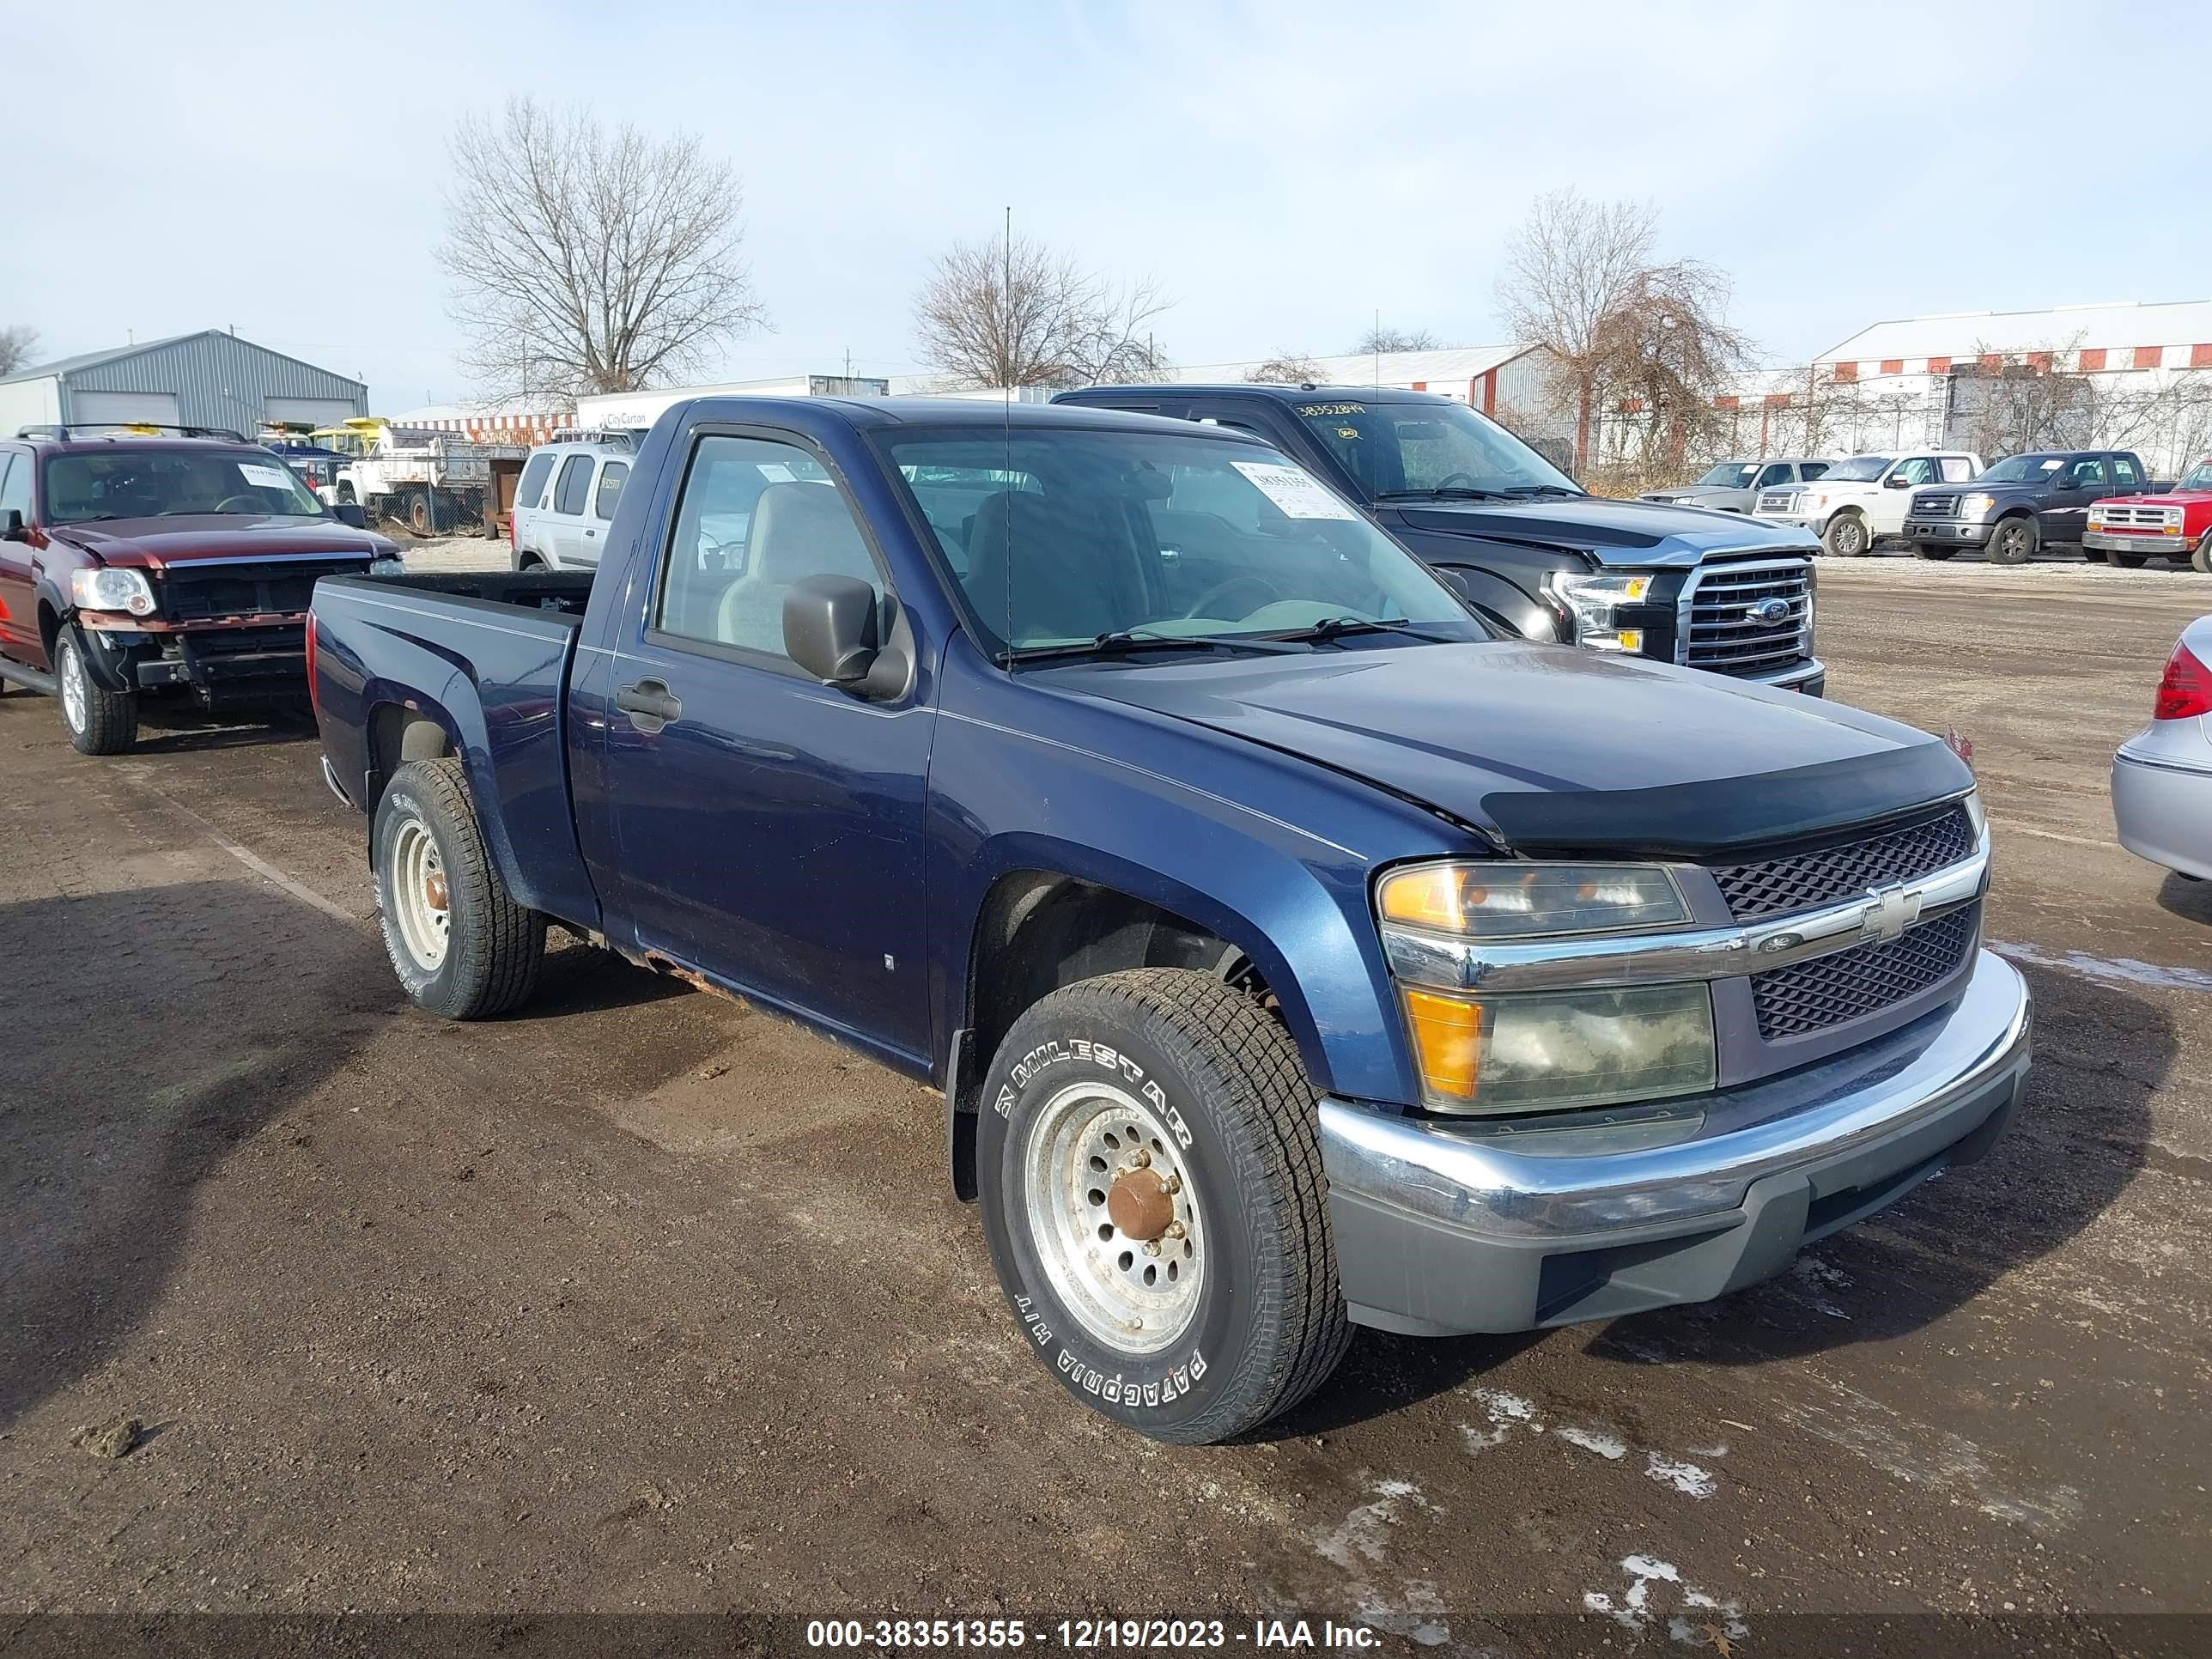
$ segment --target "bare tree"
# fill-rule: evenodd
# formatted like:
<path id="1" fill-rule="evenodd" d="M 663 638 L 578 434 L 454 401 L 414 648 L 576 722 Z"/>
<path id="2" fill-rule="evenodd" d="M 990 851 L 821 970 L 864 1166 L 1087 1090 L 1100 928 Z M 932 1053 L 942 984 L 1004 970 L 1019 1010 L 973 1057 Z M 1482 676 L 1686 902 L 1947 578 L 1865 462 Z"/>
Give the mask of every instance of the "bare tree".
<path id="1" fill-rule="evenodd" d="M 0 374 L 7 374 L 33 365 L 38 349 L 39 334 L 35 329 L 21 325 L 12 325 L 0 329 Z"/>
<path id="2" fill-rule="evenodd" d="M 1326 379 L 1326 373 L 1314 358 L 1301 353 L 1279 351 L 1276 355 L 1253 368 L 1243 377 L 1247 382 L 1259 384 L 1301 385 L 1320 382 Z"/>
<path id="3" fill-rule="evenodd" d="M 1366 330 L 1351 349 L 1354 355 L 1368 355 L 1437 349 L 1438 338 L 1427 329 L 1401 329 L 1382 324 L 1378 320 Z"/>
<path id="4" fill-rule="evenodd" d="M 1724 318 L 1730 287 L 1723 274 L 1697 260 L 1656 261 L 1656 211 L 1645 204 L 1594 203 L 1569 188 L 1539 198 L 1510 247 L 1498 294 L 1505 321 L 1516 340 L 1547 348 L 1556 398 L 1574 413 L 1576 467 L 1589 464 L 1593 421 L 1609 403 L 1633 401 L 1657 420 L 1648 434 L 1678 458 L 1697 421 L 1710 414 L 1713 392 L 1747 360 L 1748 343 Z"/>
<path id="5" fill-rule="evenodd" d="M 574 394 L 635 390 L 701 368 L 713 360 L 714 347 L 765 323 L 742 252 L 741 183 L 728 164 L 709 158 L 687 132 L 656 141 L 628 124 L 610 131 L 580 111 L 549 111 L 526 98 L 510 100 L 499 118 L 468 117 L 456 129 L 450 148 L 453 181 L 447 196 L 447 239 L 436 255 L 453 286 L 453 315 L 471 339 L 462 364 L 494 395 Z"/>
<path id="6" fill-rule="evenodd" d="M 1070 255 L 1027 238 L 1000 240 L 957 243 L 939 258 L 915 301 L 915 324 L 921 357 L 932 366 L 977 386 L 1069 386 L 1154 375 L 1166 368 L 1149 325 L 1170 303 L 1150 279 L 1118 288 Z"/>

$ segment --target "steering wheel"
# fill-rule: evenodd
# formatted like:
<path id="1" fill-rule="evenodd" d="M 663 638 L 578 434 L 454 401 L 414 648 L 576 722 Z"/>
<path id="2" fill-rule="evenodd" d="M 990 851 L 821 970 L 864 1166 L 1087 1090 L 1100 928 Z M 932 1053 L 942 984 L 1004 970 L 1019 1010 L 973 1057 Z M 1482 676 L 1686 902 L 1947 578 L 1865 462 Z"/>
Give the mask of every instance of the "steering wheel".
<path id="1" fill-rule="evenodd" d="M 1240 587 L 1250 587 L 1262 592 L 1261 605 L 1279 600 L 1284 597 L 1279 591 L 1263 579 L 1248 573 L 1241 573 L 1216 584 L 1198 597 L 1182 615 L 1188 619 L 1211 614 L 1213 603 L 1222 596 Z"/>
<path id="2" fill-rule="evenodd" d="M 1478 488 L 1472 475 L 1463 471 L 1456 471 L 1437 481 L 1431 488 L 1438 491 L 1454 486 L 1455 481 L 1464 481 L 1465 487 Z"/>
<path id="3" fill-rule="evenodd" d="M 223 499 L 212 509 L 215 514 L 245 513 L 261 513 L 266 510 L 264 503 L 254 494 L 240 493 Z"/>

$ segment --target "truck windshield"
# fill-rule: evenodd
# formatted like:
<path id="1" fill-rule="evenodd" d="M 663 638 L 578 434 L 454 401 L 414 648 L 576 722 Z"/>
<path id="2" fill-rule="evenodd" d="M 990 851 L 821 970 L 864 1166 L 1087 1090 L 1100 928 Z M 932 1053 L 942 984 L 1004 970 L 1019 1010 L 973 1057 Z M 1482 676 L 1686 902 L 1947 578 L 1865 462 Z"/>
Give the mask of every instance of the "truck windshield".
<path id="1" fill-rule="evenodd" d="M 1743 489 L 1750 487 L 1759 471 L 1759 464 L 1755 462 L 1744 463 L 1723 463 L 1714 466 L 1696 481 L 1698 487 Z"/>
<path id="2" fill-rule="evenodd" d="M 1535 496 L 1551 494 L 1581 495 L 1581 489 L 1522 441 L 1462 404 L 1371 402 L 1354 399 L 1319 399 L 1290 405 L 1315 441 L 1375 500 L 1460 495 Z"/>
<path id="3" fill-rule="evenodd" d="M 1995 464 L 1979 476 L 1976 482 L 2013 483 L 2029 481 L 2058 471 L 2066 464 L 2064 455 L 2021 454 L 2008 458 Z"/>
<path id="4" fill-rule="evenodd" d="M 1121 635 L 1151 640 L 1261 640 L 1333 623 L 1408 623 L 1430 639 L 1477 640 L 1487 635 L 1434 575 L 1313 476 L 1264 446 L 1200 437 L 1071 429 L 943 428 L 891 440 L 888 452 L 993 644 L 1018 650 L 1076 645 Z"/>
<path id="5" fill-rule="evenodd" d="M 1824 475 L 1823 482 L 1869 482 L 1878 479 L 1891 465 L 1893 458 L 1876 455 L 1864 455 L 1851 458 L 1837 465 Z"/>
<path id="6" fill-rule="evenodd" d="M 2177 489 L 2195 490 L 2212 490 L 2212 458 L 2198 463 L 2187 472 L 2176 486 Z"/>
<path id="7" fill-rule="evenodd" d="M 325 510 L 278 456 L 264 450 L 161 449 L 118 445 L 112 450 L 55 455 L 45 466 L 46 521 L 55 524 L 185 515 L 323 517 Z"/>

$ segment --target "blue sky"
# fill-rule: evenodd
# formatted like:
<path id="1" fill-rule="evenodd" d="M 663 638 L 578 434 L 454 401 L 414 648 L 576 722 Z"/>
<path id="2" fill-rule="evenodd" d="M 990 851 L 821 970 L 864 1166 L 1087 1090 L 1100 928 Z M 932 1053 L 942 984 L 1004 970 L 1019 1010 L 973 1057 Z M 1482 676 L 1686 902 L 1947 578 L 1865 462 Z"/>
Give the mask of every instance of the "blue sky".
<path id="1" fill-rule="evenodd" d="M 1511 4 L 570 4 L 351 8 L 34 6 L 11 16 L 0 323 L 37 326 L 50 356 L 215 325 L 369 380 L 380 411 L 465 395 L 436 266 L 445 134 L 457 116 L 524 92 L 663 131 L 684 127 L 744 173 L 754 277 L 775 328 L 728 348 L 728 379 L 838 368 L 885 374 L 915 368 L 910 301 L 935 254 L 951 239 L 995 234 L 1002 213 L 1109 274 L 1156 276 L 1178 302 L 1159 322 L 1160 342 L 1180 362 L 1346 349 L 1373 312 L 1459 344 L 1493 342 L 1499 250 L 1535 194 L 1562 185 L 1657 205 L 1665 252 L 1706 258 L 1735 279 L 1735 315 L 1777 362 L 1804 357 L 1887 315 L 2212 295 L 2212 122 L 2190 78 L 2212 44 L 2212 9 L 2199 6 Z"/>

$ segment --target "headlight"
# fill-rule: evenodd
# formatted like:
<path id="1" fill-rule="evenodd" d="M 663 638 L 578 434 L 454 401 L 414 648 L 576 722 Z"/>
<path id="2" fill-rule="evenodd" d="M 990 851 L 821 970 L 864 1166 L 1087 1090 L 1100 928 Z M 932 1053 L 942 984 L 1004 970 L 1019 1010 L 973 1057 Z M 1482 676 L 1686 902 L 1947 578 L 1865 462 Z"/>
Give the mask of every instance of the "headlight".
<path id="1" fill-rule="evenodd" d="M 1433 863 L 1405 866 L 1386 874 L 1377 887 L 1377 906 L 1383 921 L 1470 938 L 1513 939 L 1666 927 L 1687 923 L 1690 913 L 1671 875 L 1662 866 L 1535 865 L 1502 860 L 1495 862 Z"/>
<path id="2" fill-rule="evenodd" d="M 1828 500 L 1827 495 L 1820 493 L 1813 493 L 1803 499 L 1805 510 L 1817 512 L 1826 508 Z"/>
<path id="3" fill-rule="evenodd" d="M 72 600 L 79 608 L 106 611 L 122 611 L 143 617 L 155 610 L 154 593 L 143 572 L 122 567 L 75 570 L 71 575 Z"/>
<path id="4" fill-rule="evenodd" d="M 1968 516 L 1985 516 L 1996 505 L 1995 496 L 1985 493 L 1972 493 L 1961 496 L 1960 506 L 1962 514 Z"/>
<path id="5" fill-rule="evenodd" d="M 1976 790 L 1969 793 L 1964 803 L 1969 821 L 1970 831 L 1977 844 L 1986 830 L 1987 822 L 1984 810 Z"/>
<path id="6" fill-rule="evenodd" d="M 1623 607 L 1647 604 L 1655 579 L 1646 574 L 1555 573 L 1547 579 L 1552 592 L 1574 618 L 1577 643 L 1594 649 L 1639 653 L 1644 647 L 1642 627 L 1623 625 L 1618 612 Z"/>
<path id="7" fill-rule="evenodd" d="M 1600 990 L 1488 995 L 1404 985 L 1400 1000 L 1427 1107 L 1461 1115 L 1558 1109 L 1703 1091 L 1714 1086 L 1717 1071 L 1713 1018 L 1708 986 L 1692 983 Z M 1531 864 L 1501 861 L 1420 863 L 1388 872 L 1376 888 L 1376 908 L 1385 931 L 1512 941 L 1672 928 L 1690 923 L 1692 915 L 1671 872 L 1657 866 Z"/>
<path id="8" fill-rule="evenodd" d="M 1717 1054 L 1709 988 L 1702 982 L 1620 989 L 1477 998 L 1407 988 L 1401 993 L 1407 1027 L 1420 1072 L 1424 1103 L 1436 1110 L 1462 1114 L 1561 1109 L 1706 1091 L 1717 1083 Z"/>

